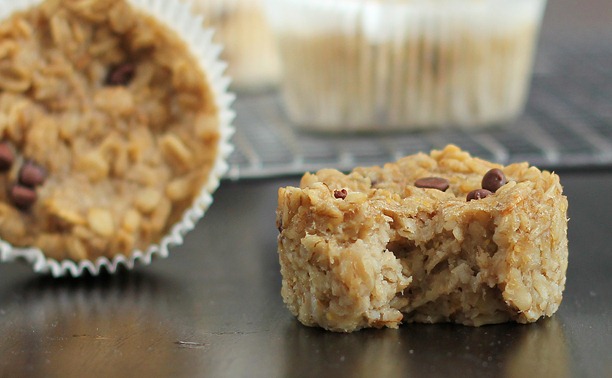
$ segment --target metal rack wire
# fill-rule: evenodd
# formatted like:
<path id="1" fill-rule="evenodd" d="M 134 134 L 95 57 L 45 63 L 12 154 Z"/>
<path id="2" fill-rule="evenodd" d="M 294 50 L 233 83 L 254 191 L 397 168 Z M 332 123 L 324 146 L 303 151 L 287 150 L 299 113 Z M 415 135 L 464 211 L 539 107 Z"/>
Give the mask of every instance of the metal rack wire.
<path id="1" fill-rule="evenodd" d="M 358 165 L 377 165 L 409 154 L 441 147 L 452 142 L 476 156 L 504 164 L 520 161 L 525 161 L 549 169 L 612 166 L 612 46 L 595 43 L 582 43 L 570 50 L 561 46 L 550 46 L 540 51 L 535 67 L 530 95 L 525 114 L 512 124 L 502 128 L 483 131 L 444 130 L 427 132 L 359 135 L 328 135 L 304 133 L 294 128 L 286 118 L 279 94 L 274 92 L 239 96 L 234 108 L 238 115 L 235 123 L 237 130 L 234 140 L 236 150 L 229 159 L 230 169 L 226 178 L 235 179 L 260 178 L 287 175 L 294 175 L 327 167 L 349 170 Z"/>

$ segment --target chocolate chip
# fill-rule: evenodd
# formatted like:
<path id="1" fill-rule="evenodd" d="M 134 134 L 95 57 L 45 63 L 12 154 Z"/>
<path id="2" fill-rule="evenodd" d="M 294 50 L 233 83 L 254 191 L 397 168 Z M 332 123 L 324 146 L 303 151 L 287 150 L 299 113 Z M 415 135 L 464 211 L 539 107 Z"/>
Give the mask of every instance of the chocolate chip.
<path id="1" fill-rule="evenodd" d="M 343 190 L 334 190 L 334 197 L 337 199 L 344 199 L 346 198 L 348 193 L 346 189 L 341 189 Z"/>
<path id="2" fill-rule="evenodd" d="M 469 203 L 469 201 L 482 199 L 492 194 L 492 192 L 486 189 L 477 189 L 469 192 L 466 199 Z"/>
<path id="3" fill-rule="evenodd" d="M 435 189 L 445 192 L 449 187 L 449 181 L 443 178 L 437 177 L 427 177 L 416 180 L 414 184 L 416 187 L 423 188 Z"/>
<path id="4" fill-rule="evenodd" d="M 18 179 L 20 184 L 28 187 L 33 188 L 44 183 L 47 173 L 45 169 L 39 165 L 32 161 L 26 161 L 21 168 L 19 172 Z"/>
<path id="5" fill-rule="evenodd" d="M 4 142 L 0 144 L 0 172 L 4 172 L 9 171 L 14 161 L 14 155 L 8 143 Z"/>
<path id="6" fill-rule="evenodd" d="M 504 174 L 500 169 L 495 168 L 488 171 L 483 177 L 481 187 L 494 193 L 501 187 L 507 183 L 507 180 Z"/>
<path id="7" fill-rule="evenodd" d="M 110 70 L 106 79 L 106 84 L 112 86 L 124 86 L 128 84 L 132 80 L 135 75 L 136 67 L 133 63 L 124 63 L 114 67 Z"/>
<path id="8" fill-rule="evenodd" d="M 11 201 L 16 207 L 20 209 L 25 210 L 29 208 L 36 202 L 37 198 L 37 194 L 35 190 L 31 188 L 17 184 L 14 185 L 9 188 L 9 197 Z"/>

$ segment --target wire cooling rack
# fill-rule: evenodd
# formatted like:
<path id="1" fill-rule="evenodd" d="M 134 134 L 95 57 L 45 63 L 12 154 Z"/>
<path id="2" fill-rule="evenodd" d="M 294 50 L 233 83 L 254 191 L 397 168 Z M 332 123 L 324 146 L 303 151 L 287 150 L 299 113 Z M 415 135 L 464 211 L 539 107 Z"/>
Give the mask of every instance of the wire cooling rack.
<path id="1" fill-rule="evenodd" d="M 330 135 L 305 133 L 294 128 L 285 115 L 280 95 L 275 92 L 260 94 L 239 95 L 234 107 L 237 113 L 234 142 L 236 149 L 229 159 L 230 169 L 226 178 L 233 179 L 259 178 L 289 175 L 297 175 L 327 167 L 348 171 L 358 165 L 378 165 L 414 153 L 442 147 L 451 142 L 479 157 L 503 164 L 524 161 L 551 170 L 574 168 L 612 166 L 612 44 L 579 42 L 570 49 L 565 46 L 546 45 L 540 50 L 536 61 L 530 95 L 525 114 L 512 124 L 502 128 L 484 131 L 441 130 L 428 132 L 356 135 Z"/>

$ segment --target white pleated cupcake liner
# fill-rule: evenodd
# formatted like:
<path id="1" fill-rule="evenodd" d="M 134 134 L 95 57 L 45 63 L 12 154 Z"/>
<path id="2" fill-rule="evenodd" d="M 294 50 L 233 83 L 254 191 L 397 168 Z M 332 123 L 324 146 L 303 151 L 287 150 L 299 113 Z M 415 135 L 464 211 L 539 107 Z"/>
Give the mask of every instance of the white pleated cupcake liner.
<path id="1" fill-rule="evenodd" d="M 151 16 L 178 34 L 187 45 L 191 53 L 195 57 L 206 77 L 218 110 L 219 128 L 220 136 L 217 149 L 217 158 L 206 183 L 190 208 L 185 211 L 180 221 L 173 225 L 168 233 L 157 243 L 151 245 L 145 250 L 135 250 L 129 255 L 117 255 L 112 258 L 102 257 L 92 261 L 88 260 L 77 261 L 67 260 L 59 261 L 48 257 L 38 248 L 18 248 L 0 239 L 0 262 L 22 260 L 32 265 L 35 272 L 59 277 L 69 275 L 77 278 L 87 272 L 92 275 L 98 275 L 103 269 L 112 274 L 122 266 L 131 270 L 137 265 L 149 265 L 154 258 L 168 258 L 170 248 L 180 246 L 184 241 L 184 236 L 195 227 L 197 223 L 203 216 L 213 201 L 212 195 L 219 185 L 221 179 L 228 169 L 227 159 L 234 149 L 230 140 L 235 131 L 232 125 L 235 115 L 231 107 L 236 97 L 228 91 L 230 79 L 224 75 L 227 65 L 219 57 L 223 47 L 212 42 L 213 31 L 203 27 L 203 17 L 194 15 L 188 5 L 176 1 L 160 0 L 128 0 L 135 8 Z M 43 0 L 25 0 L 21 1 L 0 0 L 0 19 L 4 19 L 18 11 L 26 10 L 43 2 Z"/>
<path id="2" fill-rule="evenodd" d="M 285 103 L 291 120 L 304 129 L 333 132 L 407 130 L 448 127 L 473 128 L 491 126 L 511 120 L 522 112 L 528 91 L 536 41 L 546 0 L 421 0 L 399 1 L 349 0 L 338 1 L 320 0 L 267 0 L 267 14 L 280 45 L 284 74 L 282 86 Z"/>

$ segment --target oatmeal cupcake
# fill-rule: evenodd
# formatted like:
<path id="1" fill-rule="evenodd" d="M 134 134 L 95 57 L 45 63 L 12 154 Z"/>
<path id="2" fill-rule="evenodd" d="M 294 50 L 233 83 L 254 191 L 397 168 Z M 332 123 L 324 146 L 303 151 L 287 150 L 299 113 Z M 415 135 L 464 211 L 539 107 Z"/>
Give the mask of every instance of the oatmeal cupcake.
<path id="1" fill-rule="evenodd" d="M 282 84 L 287 111 L 292 121 L 305 128 L 328 131 L 384 130 L 405 130 L 454 126 L 474 128 L 499 124 L 513 119 L 523 111 L 530 80 L 534 47 L 546 0 L 269 0 L 268 12 L 272 27 L 278 38 L 284 73 Z"/>
<path id="2" fill-rule="evenodd" d="M 221 57 L 228 62 L 228 74 L 232 79 L 232 87 L 241 90 L 259 90 L 276 85 L 280 74 L 280 65 L 275 42 L 263 10 L 263 0 L 182 0 L 193 5 L 193 9 L 203 15 L 206 26 L 216 30 L 215 39 L 225 47 Z"/>
<path id="3" fill-rule="evenodd" d="M 169 245 L 180 244 L 183 236 L 204 213 L 226 167 L 224 160 L 231 149 L 228 143 L 232 114 L 228 107 L 232 98 L 226 91 L 228 81 L 221 76 L 223 65 L 216 60 L 220 49 L 208 42 L 212 33 L 201 28 L 201 19 L 193 17 L 185 5 L 141 0 L 46 0 L 1 4 L 0 42 L 0 231 L 2 260 L 24 257 L 35 265 L 37 271 L 51 271 L 54 275 L 71 274 L 80 275 L 84 268 L 95 274 L 105 265 L 112 273 L 119 263 L 131 267 L 137 259 L 148 263 L 153 255 L 167 256 Z"/>
<path id="4" fill-rule="evenodd" d="M 340 332 L 350 332 L 364 328 L 396 328 L 403 323 L 434 323 L 449 322 L 471 326 L 508 322 L 531 323 L 554 314 L 562 302 L 568 263 L 568 201 L 557 175 L 524 162 L 502 166 L 474 157 L 451 144 L 443 149 L 408 156 L 380 167 L 357 167 L 347 175 L 331 168 L 303 175 L 299 187 L 279 188 L 277 215 L 279 261 L 283 278 L 281 294 L 288 308 L 303 324 Z"/>

